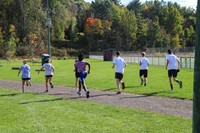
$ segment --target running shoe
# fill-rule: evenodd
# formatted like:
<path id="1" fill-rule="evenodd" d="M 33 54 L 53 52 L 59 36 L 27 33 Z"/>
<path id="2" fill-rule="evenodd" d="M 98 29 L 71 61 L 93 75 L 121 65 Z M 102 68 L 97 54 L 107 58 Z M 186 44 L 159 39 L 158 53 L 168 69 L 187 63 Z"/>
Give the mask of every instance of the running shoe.
<path id="1" fill-rule="evenodd" d="M 122 82 L 122 89 L 125 89 L 125 84 L 126 83 Z"/>
<path id="2" fill-rule="evenodd" d="M 54 87 L 51 81 L 50 83 L 51 89 L 55 88 Z"/>
<path id="3" fill-rule="evenodd" d="M 121 94 L 121 91 L 119 91 L 115 94 Z"/>
<path id="4" fill-rule="evenodd" d="M 182 81 L 179 81 L 179 87 L 182 88 L 183 86 Z"/>
<path id="5" fill-rule="evenodd" d="M 89 91 L 86 92 L 86 97 L 89 98 Z"/>

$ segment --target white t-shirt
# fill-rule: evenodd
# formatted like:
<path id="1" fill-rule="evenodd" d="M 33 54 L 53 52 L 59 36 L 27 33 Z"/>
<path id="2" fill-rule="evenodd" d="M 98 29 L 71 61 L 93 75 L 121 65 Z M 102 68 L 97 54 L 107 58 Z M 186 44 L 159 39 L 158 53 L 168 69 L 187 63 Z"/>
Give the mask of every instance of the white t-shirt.
<path id="1" fill-rule="evenodd" d="M 30 78 L 31 77 L 30 74 L 30 66 L 29 66 L 26 64 L 25 64 L 21 66 L 20 69 L 22 72 L 22 78 Z"/>
<path id="2" fill-rule="evenodd" d="M 140 58 L 140 61 L 139 61 L 141 65 L 140 66 L 140 70 L 147 70 L 148 69 L 149 61 L 146 57 L 144 57 Z"/>
<path id="3" fill-rule="evenodd" d="M 45 75 L 53 75 L 53 71 L 54 67 L 51 63 L 45 63 L 45 65 L 44 63 L 42 67 L 45 68 Z"/>
<path id="4" fill-rule="evenodd" d="M 124 68 L 126 64 L 125 60 L 123 58 L 119 57 L 115 57 L 113 61 L 113 64 L 117 65 L 116 66 L 116 72 L 121 73 L 123 74 L 124 72 Z"/>
<path id="5" fill-rule="evenodd" d="M 170 61 L 169 62 L 167 68 L 168 66 L 168 70 L 175 69 L 177 69 L 177 60 L 179 63 L 179 59 L 177 58 L 178 57 L 173 54 L 169 54 L 166 56 L 166 60 Z"/>

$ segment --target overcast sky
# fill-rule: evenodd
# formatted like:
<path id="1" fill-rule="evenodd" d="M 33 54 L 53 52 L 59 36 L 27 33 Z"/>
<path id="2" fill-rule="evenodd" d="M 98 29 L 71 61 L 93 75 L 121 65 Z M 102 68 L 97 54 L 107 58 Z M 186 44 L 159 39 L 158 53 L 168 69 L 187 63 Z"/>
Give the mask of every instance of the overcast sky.
<path id="1" fill-rule="evenodd" d="M 175 3 L 175 2 L 181 5 L 182 6 L 192 7 L 192 8 L 196 9 L 197 4 L 197 0 L 163 0 L 167 2 L 168 1 L 170 1 L 174 3 Z M 121 2 L 125 5 L 129 3 L 129 2 L 133 0 L 121 0 Z M 146 1 L 153 1 L 151 0 L 139 0 L 143 3 Z M 86 0 L 84 1 L 89 2 L 93 1 L 95 0 Z"/>

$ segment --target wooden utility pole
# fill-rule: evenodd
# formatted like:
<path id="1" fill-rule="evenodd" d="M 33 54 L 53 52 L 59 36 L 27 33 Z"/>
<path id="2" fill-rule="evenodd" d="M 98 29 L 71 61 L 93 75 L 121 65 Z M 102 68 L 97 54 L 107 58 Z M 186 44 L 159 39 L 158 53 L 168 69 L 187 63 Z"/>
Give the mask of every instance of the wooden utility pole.
<path id="1" fill-rule="evenodd" d="M 197 5 L 197 14 L 196 31 L 195 48 L 195 57 L 194 74 L 194 82 L 193 99 L 193 126 L 192 130 L 194 130 L 191 132 L 196 133 L 200 133 L 200 0 L 198 0 Z"/>

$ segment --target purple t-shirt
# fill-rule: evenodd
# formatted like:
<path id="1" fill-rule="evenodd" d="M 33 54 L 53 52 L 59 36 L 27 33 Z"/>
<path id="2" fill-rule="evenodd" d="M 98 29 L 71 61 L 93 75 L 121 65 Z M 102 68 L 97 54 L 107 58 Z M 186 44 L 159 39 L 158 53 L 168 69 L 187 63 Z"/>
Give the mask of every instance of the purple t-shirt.
<path id="1" fill-rule="evenodd" d="M 78 61 L 75 65 L 75 70 L 76 68 L 77 72 L 82 72 L 86 71 L 86 66 L 88 63 L 89 62 L 82 61 Z"/>

